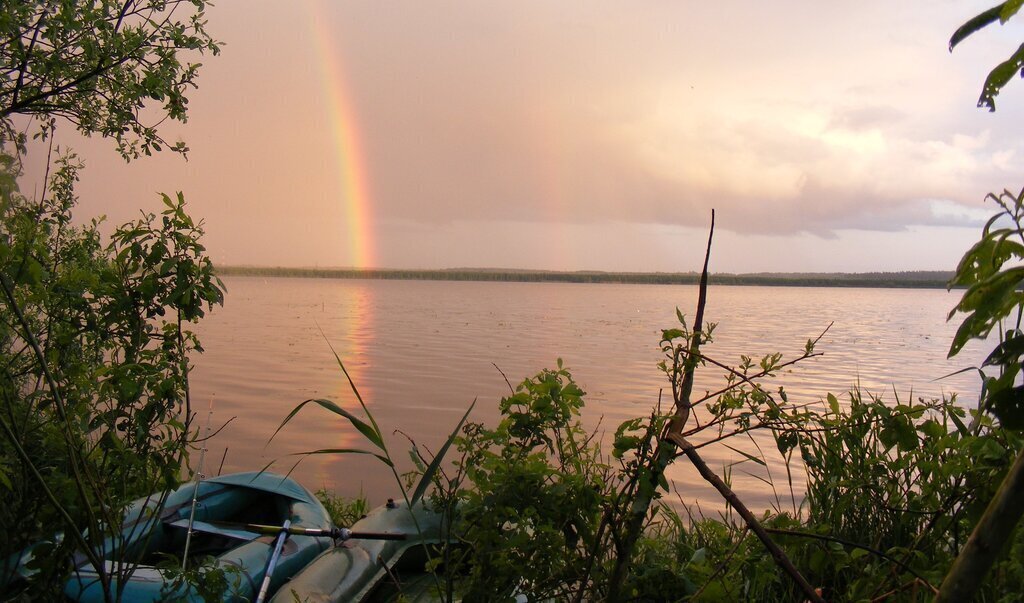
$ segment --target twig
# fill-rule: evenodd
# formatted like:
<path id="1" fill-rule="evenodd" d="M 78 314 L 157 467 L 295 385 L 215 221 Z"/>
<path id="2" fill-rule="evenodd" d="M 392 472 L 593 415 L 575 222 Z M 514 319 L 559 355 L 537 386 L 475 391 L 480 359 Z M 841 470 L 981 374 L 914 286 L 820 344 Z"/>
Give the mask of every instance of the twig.
<path id="1" fill-rule="evenodd" d="M 192 443 L 204 443 L 218 435 L 222 431 L 234 420 L 238 417 L 237 416 L 233 416 L 225 422 L 212 433 L 206 436 L 199 438 L 194 439 Z"/>
<path id="2" fill-rule="evenodd" d="M 699 354 L 707 296 L 708 272 L 714 230 L 715 212 L 712 210 L 707 248 L 698 290 L 698 302 L 689 349 L 690 358 Z M 692 390 L 696 361 L 694 360 L 686 363 L 680 388 L 675 397 L 676 412 L 668 427 L 668 433 L 679 433 L 687 422 L 692 406 L 689 399 Z"/>
<path id="3" fill-rule="evenodd" d="M 695 351 L 699 359 L 708 361 L 715 365 L 734 373 L 738 377 L 756 387 L 760 388 L 760 386 L 751 380 L 758 379 L 767 375 L 771 372 L 774 372 L 812 357 L 820 356 L 824 354 L 812 352 L 805 353 L 799 357 L 773 367 L 772 371 L 760 371 L 752 375 L 744 375 L 727 366 L 703 355 Z M 719 396 L 735 388 L 738 384 L 732 384 L 713 393 L 709 393 L 693 403 L 698 404 L 705 401 Z M 834 324 L 834 320 L 812 342 L 812 348 L 818 343 L 831 328 Z"/>
<path id="4" fill-rule="evenodd" d="M 726 567 L 729 563 L 742 544 L 750 528 L 744 527 L 744 528 L 737 541 L 722 562 L 705 582 L 690 598 L 690 600 L 698 600 L 700 596 L 703 592 Z"/>
<path id="5" fill-rule="evenodd" d="M 492 362 L 492 366 L 500 373 L 508 386 L 511 393 L 514 395 L 515 391 L 506 374 L 502 370 L 496 363 Z"/>
<path id="6" fill-rule="evenodd" d="M 932 590 L 933 593 L 937 593 L 938 589 L 931 584 L 922 576 L 912 568 L 901 561 L 877 549 L 858 543 L 836 537 L 805 532 L 787 530 L 771 528 L 765 528 L 770 533 L 813 539 L 828 542 L 835 542 L 847 546 L 860 549 L 872 554 L 889 562 L 912 574 L 918 580 Z"/>
<path id="7" fill-rule="evenodd" d="M 824 603 L 824 599 L 806 580 L 789 559 L 785 552 L 773 541 L 764 528 L 745 505 L 720 477 L 710 469 L 694 447 L 679 433 L 671 433 L 666 437 L 680 448 L 704 479 L 717 489 L 723 497 L 739 514 L 744 520 L 749 528 L 756 534 L 775 561 L 801 589 L 810 601 L 817 603 Z"/>

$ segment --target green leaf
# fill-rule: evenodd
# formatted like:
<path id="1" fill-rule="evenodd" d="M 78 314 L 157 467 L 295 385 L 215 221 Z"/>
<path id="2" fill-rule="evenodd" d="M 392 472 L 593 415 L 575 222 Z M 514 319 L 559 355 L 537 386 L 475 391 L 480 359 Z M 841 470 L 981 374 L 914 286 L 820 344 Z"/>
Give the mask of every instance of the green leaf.
<path id="1" fill-rule="evenodd" d="M 933 419 L 928 419 L 917 427 L 918 430 L 930 439 L 936 440 L 946 435 L 946 427 Z"/>
<path id="2" fill-rule="evenodd" d="M 955 309 L 962 312 L 970 312 L 961 325 L 954 337 L 948 356 L 951 357 L 960 351 L 970 338 L 985 338 L 997 322 L 1010 314 L 1024 299 L 1018 289 L 1024 279 L 1024 267 L 1015 266 L 994 274 L 975 284 L 968 289 Z"/>
<path id="3" fill-rule="evenodd" d="M 969 435 L 969 431 L 967 427 L 961 419 L 955 412 L 951 412 L 949 415 L 950 420 L 955 424 L 957 428 L 960 435 L 965 437 Z"/>
<path id="4" fill-rule="evenodd" d="M 1000 390 L 991 394 L 987 401 L 992 412 L 997 416 L 1004 427 L 1017 430 L 1024 429 L 1024 385 Z"/>
<path id="5" fill-rule="evenodd" d="M 41 264 L 33 256 L 27 256 L 24 260 L 21 270 L 16 273 L 15 278 L 15 282 L 19 284 L 30 285 L 34 285 L 42 282 L 45 276 L 45 272 Z"/>
<path id="6" fill-rule="evenodd" d="M 782 432 L 775 436 L 777 447 L 782 455 L 785 457 L 798 443 L 798 435 L 792 431 Z"/>
<path id="7" fill-rule="evenodd" d="M 898 445 L 901 450 L 913 450 L 917 448 L 920 442 L 916 431 L 912 422 L 904 417 L 896 423 L 895 431 L 897 435 Z"/>
<path id="8" fill-rule="evenodd" d="M 1024 44 L 1022 44 L 1015 53 L 1006 60 L 995 67 L 990 73 L 984 85 L 983 90 L 978 102 L 978 107 L 988 107 L 990 111 L 995 111 L 995 98 L 1001 90 L 1024 66 Z"/>
<path id="9" fill-rule="evenodd" d="M 993 350 L 983 363 L 983 366 L 1006 365 L 1013 363 L 1017 363 L 1024 354 L 1024 338 L 1019 331 L 1012 331 L 1007 334 L 1006 339 L 995 348 Z"/>
<path id="10" fill-rule="evenodd" d="M 411 460 L 418 471 L 422 472 L 426 472 L 426 466 L 423 462 L 419 453 L 418 449 L 414 443 L 412 447 L 409 451 L 409 455 Z"/>
<path id="11" fill-rule="evenodd" d="M 949 42 L 949 50 L 952 51 L 954 47 L 967 37 L 979 30 L 994 22 L 1000 18 L 1005 3 L 991 8 L 979 14 L 965 23 L 955 31 Z"/>
<path id="12" fill-rule="evenodd" d="M 1018 13 L 1024 3 L 1024 0 L 1009 0 L 1003 3 L 999 16 L 1001 24 L 1005 24 L 1008 20 Z"/>
<path id="13" fill-rule="evenodd" d="M 838 400 L 832 393 L 827 393 L 827 399 L 828 403 L 831 410 L 834 414 L 839 415 L 840 413 L 840 408 Z"/>
<path id="14" fill-rule="evenodd" d="M 474 400 L 469 407 L 455 428 L 438 451 L 421 477 L 414 491 L 410 500 L 413 504 L 420 500 L 425 493 L 427 488 L 438 470 L 443 459 L 448 449 L 457 436 L 463 425 L 476 404 L 476 400 Z"/>
<path id="15" fill-rule="evenodd" d="M 662 330 L 662 336 L 661 341 L 666 342 L 679 338 L 684 336 L 684 332 L 680 329 L 673 328 L 675 329 L 670 329 Z"/>

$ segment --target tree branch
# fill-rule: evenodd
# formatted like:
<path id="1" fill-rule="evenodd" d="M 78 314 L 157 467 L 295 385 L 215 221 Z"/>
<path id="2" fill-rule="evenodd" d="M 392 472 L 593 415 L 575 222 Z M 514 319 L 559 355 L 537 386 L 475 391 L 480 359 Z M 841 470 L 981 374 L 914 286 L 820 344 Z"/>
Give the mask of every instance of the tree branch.
<path id="1" fill-rule="evenodd" d="M 719 491 L 723 498 L 733 506 L 744 520 L 749 528 L 756 534 L 775 561 L 790 577 L 799 587 L 811 602 L 818 603 L 824 603 L 824 600 L 815 588 L 810 585 L 789 559 L 785 552 L 773 541 L 764 528 L 745 505 L 720 477 L 711 470 L 696 450 L 680 433 L 669 433 L 667 438 L 678 446 L 696 468 L 703 478 Z"/>

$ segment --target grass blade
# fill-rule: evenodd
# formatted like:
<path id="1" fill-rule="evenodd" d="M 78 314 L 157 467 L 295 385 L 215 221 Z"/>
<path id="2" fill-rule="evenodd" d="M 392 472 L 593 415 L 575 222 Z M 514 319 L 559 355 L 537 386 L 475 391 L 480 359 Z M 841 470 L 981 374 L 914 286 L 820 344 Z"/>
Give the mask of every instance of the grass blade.
<path id="1" fill-rule="evenodd" d="M 382 451 L 386 451 L 381 434 L 375 428 L 329 400 L 323 399 L 309 399 L 304 401 L 293 409 L 283 421 L 268 441 L 268 444 L 293 417 L 308 403 L 315 403 L 328 410 L 345 418 L 373 444 Z"/>
<path id="2" fill-rule="evenodd" d="M 421 499 L 439 468 L 448 449 L 458 434 L 476 403 L 475 398 L 464 415 L 450 435 L 434 457 L 429 465 L 424 472 L 412 495 L 410 501 L 414 504 Z"/>
<path id="3" fill-rule="evenodd" d="M 373 416 L 370 412 L 343 362 L 331 343 L 321 329 L 321 334 L 327 343 L 338 364 L 346 378 L 350 387 L 356 398 L 377 434 L 381 433 L 379 428 Z M 381 444 L 381 448 L 386 451 Z"/>
<path id="4" fill-rule="evenodd" d="M 382 455 L 364 449 L 346 448 L 331 448 L 291 454 L 288 456 L 296 456 L 307 457 L 313 455 L 340 454 L 360 454 L 371 455 L 377 458 L 389 466 L 393 467 L 392 461 L 388 458 Z"/>
<path id="5" fill-rule="evenodd" d="M 771 487 L 774 487 L 770 481 L 763 477 L 757 475 L 748 471 L 742 470 L 742 472 L 750 477 L 754 478 L 758 480 Z"/>
<path id="6" fill-rule="evenodd" d="M 754 456 L 743 451 L 728 445 L 729 444 L 722 444 L 727 448 L 745 457 L 746 459 L 766 467 L 766 463 L 761 459 Z"/>

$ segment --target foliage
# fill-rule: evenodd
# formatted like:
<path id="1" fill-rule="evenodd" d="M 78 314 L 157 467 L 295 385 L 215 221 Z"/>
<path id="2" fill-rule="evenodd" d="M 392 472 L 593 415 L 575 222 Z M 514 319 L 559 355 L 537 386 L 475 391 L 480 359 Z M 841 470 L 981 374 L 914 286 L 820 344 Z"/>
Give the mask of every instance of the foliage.
<path id="1" fill-rule="evenodd" d="M 62 530 L 66 538 L 48 555 L 35 555 L 38 580 L 54 585 L 73 549 L 84 551 L 93 565 L 98 565 L 104 536 L 120 533 L 122 508 L 133 499 L 176 486 L 188 452 L 191 412 L 188 394 L 189 353 L 203 350 L 188 326 L 223 299 L 223 288 L 199 240 L 203 229 L 185 213 L 183 197 L 162 197 L 165 207 L 160 216 L 150 213 L 117 229 L 108 245 L 102 245 L 96 222 L 80 227 L 72 224 L 71 213 L 76 201 L 73 188 L 80 166 L 72 155 L 58 160 L 49 195 L 34 201 L 20 195 L 12 166 L 4 173 L 0 212 L 0 278 L 5 300 L 0 309 L 0 407 L 2 487 L 5 500 L 0 530 L 6 534 L 0 558 Z M 116 570 L 130 572 L 131 562 Z"/>
<path id="2" fill-rule="evenodd" d="M 39 1 L 4 3 L 0 11 L 0 165 L 0 281 L 4 300 L 0 312 L 0 428 L 0 486 L 9 503 L 0 514 L 4 565 L 0 589 L 18 587 L 9 580 L 15 559 L 8 555 L 33 542 L 36 547 L 28 566 L 35 598 L 57 598 L 73 551 L 99 572 L 105 598 L 112 601 L 138 561 L 120 546 L 123 535 L 149 527 L 142 524 L 121 533 L 122 511 L 131 499 L 165 491 L 177 483 L 188 454 L 191 409 L 188 394 L 189 354 L 202 348 L 187 326 L 223 300 L 223 290 L 200 243 L 202 228 L 185 213 L 183 196 L 162 198 L 166 209 L 116 229 L 109 244 L 102 244 L 97 222 L 75 227 L 71 217 L 79 165 L 72 154 L 60 159 L 38 198 L 28 199 L 17 190 L 18 167 L 32 127 L 36 138 L 47 139 L 62 118 L 84 134 L 112 137 L 125 160 L 167 148 L 185 154 L 184 142 L 168 143 L 157 128 L 167 120 L 186 121 L 189 89 L 194 87 L 200 65 L 189 58 L 220 49 L 205 30 L 204 0 Z M 108 555 L 116 562 L 108 572 L 102 559 Z M 165 495 L 155 494 L 157 510 Z M 44 540 L 61 531 L 64 538 Z"/>
<path id="3" fill-rule="evenodd" d="M 219 52 L 219 45 L 205 32 L 205 0 L 133 0 L 65 1 L 37 0 L 5 3 L 0 11 L 0 66 L 0 138 L 22 145 L 25 138 L 18 134 L 12 120 L 17 115 L 26 115 L 42 121 L 37 136 L 47 137 L 60 117 L 67 120 L 86 136 L 95 133 L 115 139 L 118 151 L 126 160 L 166 148 L 183 153 L 188 150 L 184 142 L 167 143 L 156 128 L 166 118 L 183 122 L 187 119 L 188 91 L 194 87 L 200 64 L 185 60 L 190 53 Z M 152 103 L 159 104 L 159 109 L 150 108 Z"/>
<path id="4" fill-rule="evenodd" d="M 952 284 L 966 286 L 967 290 L 948 318 L 962 312 L 966 315 L 950 348 L 949 356 L 957 354 L 970 338 L 987 338 L 994 328 L 999 327 L 999 342 L 978 371 L 984 381 L 978 410 L 970 429 L 974 434 L 995 417 L 1001 429 L 1017 431 L 1024 430 L 1024 386 L 1020 385 L 1024 337 L 1021 330 L 1021 319 L 1024 314 L 1024 297 L 1019 290 L 1024 277 L 1019 263 L 1024 254 L 1024 189 L 1018 196 L 1006 191 L 999 195 L 990 194 L 987 198 L 995 201 L 1001 209 L 985 226 L 981 239 L 963 256 Z M 970 536 L 943 581 L 937 601 L 955 601 L 975 597 L 989 568 L 1004 564 L 1006 547 L 1017 548 L 1012 543 L 1021 537 L 1018 525 L 1024 509 L 1024 450 L 1007 451 L 1017 457 L 1004 476 L 996 482 L 999 486 L 984 502 L 984 512 L 973 527 Z M 996 375 L 988 374 L 993 367 Z"/>
<path id="5" fill-rule="evenodd" d="M 459 453 L 453 472 L 437 470 L 431 501 L 437 509 L 450 514 L 456 546 L 445 546 L 427 566 L 436 573 L 442 594 L 467 600 L 511 600 L 523 594 L 532 600 L 606 600 L 613 594 L 630 601 L 799 600 L 806 593 L 789 577 L 748 522 L 737 522 L 731 511 L 739 499 L 729 486 L 730 467 L 723 471 L 728 512 L 715 519 L 664 502 L 668 481 L 653 472 L 658 447 L 672 416 L 660 411 L 625 421 L 613 433 L 610 456 L 603 456 L 599 438 L 579 425 L 586 395 L 561 363 L 519 383 L 499 404 L 500 420 L 494 428 L 475 422 L 465 425 L 455 443 Z M 802 354 L 788 360 L 774 353 L 756 360 L 742 355 L 735 366 L 724 363 L 688 345 L 696 335 L 680 312 L 678 326 L 662 331 L 663 371 L 677 391 L 683 390 L 687 367 L 724 370 L 723 387 L 693 397 L 691 407 L 704 406 L 705 418 L 681 432 L 694 449 L 725 445 L 741 457 L 739 463 L 755 463 L 767 471 L 766 483 L 775 491 L 769 459 L 749 434 L 757 429 L 770 433 L 785 469 L 793 503 L 790 511 L 778 496 L 757 522 L 825 600 L 833 601 L 891 600 L 914 601 L 930 600 L 1024 443 L 1024 439 L 984 411 L 967 411 L 954 400 L 888 402 L 855 390 L 845 400 L 828 393 L 819 405 L 792 405 L 783 387 L 768 388 L 766 380 L 816 353 L 817 338 L 808 341 Z M 1024 588 L 1024 537 L 1018 529 L 979 591 L 983 600 L 1010 600 Z M 614 588 L 630 517 L 649 494 L 652 501 L 620 585 Z M 804 502 L 798 505 L 793 476 L 806 475 Z M 415 475 L 428 468 L 414 445 Z M 711 343 L 711 325 L 704 325 L 701 343 Z M 755 448 L 745 452 L 735 438 L 745 438 Z M 650 494 L 640 487 L 643 482 L 655 484 Z"/>
<path id="6" fill-rule="evenodd" d="M 203 601 L 227 601 L 239 598 L 243 575 L 241 568 L 235 566 L 218 564 L 214 558 L 207 556 L 183 572 L 181 561 L 172 555 L 157 565 L 165 582 L 160 590 L 160 602 L 165 603 L 190 603 L 198 598 Z"/>
<path id="7" fill-rule="evenodd" d="M 995 98 L 1016 74 L 1020 73 L 1024 77 L 1024 43 L 1007 59 L 992 69 L 986 79 L 978 103 L 978 107 L 988 107 L 990 111 L 995 111 Z M 1007 0 L 981 13 L 969 20 L 956 30 L 950 40 L 949 45 L 950 51 L 967 37 L 990 24 L 997 22 L 1004 24 L 1019 12 L 1024 3 L 1019 0 Z"/>
<path id="8" fill-rule="evenodd" d="M 337 526 L 349 527 L 366 515 L 369 510 L 368 499 L 361 493 L 357 496 L 350 498 L 337 495 L 322 487 L 314 494 L 327 510 L 333 524 Z"/>
<path id="9" fill-rule="evenodd" d="M 986 223 L 981 238 L 964 256 L 950 285 L 968 287 L 960 301 L 950 313 L 949 319 L 961 312 L 966 315 L 950 347 L 949 356 L 957 354 L 970 338 L 986 338 L 998 325 L 1000 343 L 994 348 L 979 369 L 983 382 L 982 410 L 995 414 L 1004 426 L 1017 429 L 1024 428 L 1024 386 L 1018 385 L 1024 353 L 1024 334 L 1021 330 L 1022 308 L 1024 304 L 1024 268 L 1020 265 L 1024 257 L 1024 188 L 1017 196 L 1005 190 L 1001 195 L 990 194 L 986 197 L 998 204 L 1001 210 Z M 986 374 L 986 367 L 996 368 L 997 375 Z"/>
<path id="10" fill-rule="evenodd" d="M 1024 439 L 975 411 L 976 430 L 968 430 L 964 422 L 965 410 L 954 400 L 893 404 L 853 391 L 847 404 L 838 405 L 801 427 L 798 446 L 807 472 L 806 528 L 843 546 L 832 551 L 822 547 L 807 560 L 813 576 L 845 599 L 874 598 L 902 584 L 917 582 L 931 597 L 1008 470 L 1016 453 L 1024 448 Z M 1000 575 L 987 584 L 986 597 L 1019 590 L 1024 584 Z M 861 547 L 851 549 L 846 542 Z"/>
<path id="11" fill-rule="evenodd" d="M 610 495 L 609 468 L 600 458 L 599 448 L 577 422 L 584 393 L 558 361 L 558 370 L 545 370 L 518 385 L 513 394 L 500 400 L 501 422 L 492 430 L 478 423 L 468 424 L 457 444 L 462 458 L 457 462 L 468 480 L 458 494 L 460 504 L 455 532 L 471 546 L 465 578 L 460 587 L 466 600 L 509 600 L 517 593 L 527 594 L 531 600 L 566 599 L 586 583 L 587 560 L 599 537 L 596 527 Z"/>
<path id="12" fill-rule="evenodd" d="M 857 601 L 887 595 L 891 601 L 929 599 L 1024 440 L 983 417 L 976 433 L 965 429 L 965 412 L 954 400 L 892 404 L 854 390 L 846 403 L 829 394 L 823 411 L 808 408 L 772 417 L 768 405 L 735 411 L 736 392 L 717 401 L 751 426 L 770 427 L 779 453 L 793 471 L 806 470 L 806 496 L 800 509 L 766 511 L 760 520 L 828 601 Z M 615 434 L 613 455 L 621 460 L 614 468 L 575 419 L 584 396 L 565 369 L 543 371 L 522 383 L 501 405 L 502 419 L 494 430 L 471 422 L 458 442 L 465 479 L 454 492 L 460 503 L 455 530 L 465 549 L 459 562 L 445 566 L 460 578 L 456 591 L 467 599 L 509 600 L 518 593 L 533 599 L 600 600 L 607 596 L 619 539 L 624 535 L 621 506 L 633 501 L 621 495 L 635 478 L 659 431 L 649 425 L 664 425 L 664 416 L 626 421 Z M 622 594 L 631 600 L 664 601 L 796 600 L 802 595 L 751 531 L 730 519 L 684 518 L 662 501 L 648 514 Z M 993 600 L 1024 587 L 1021 558 L 1007 555 L 985 587 L 984 596 Z M 1024 546 L 1019 534 L 1013 547 Z M 763 465 L 767 459 L 745 458 Z"/>

